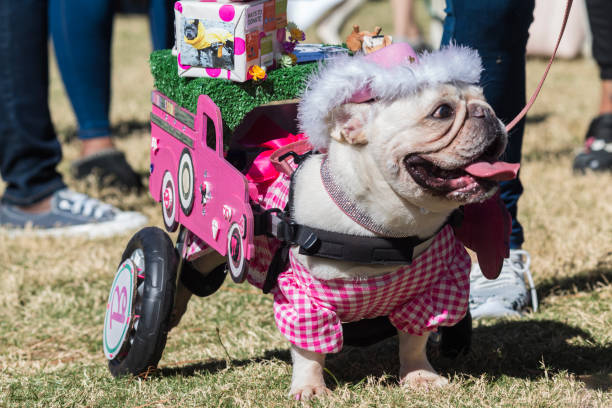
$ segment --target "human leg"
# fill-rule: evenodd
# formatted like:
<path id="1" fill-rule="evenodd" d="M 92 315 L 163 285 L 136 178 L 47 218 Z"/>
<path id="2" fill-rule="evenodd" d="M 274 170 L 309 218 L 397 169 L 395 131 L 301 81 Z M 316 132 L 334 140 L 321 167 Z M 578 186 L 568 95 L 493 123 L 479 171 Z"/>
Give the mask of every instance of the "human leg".
<path id="1" fill-rule="evenodd" d="M 391 0 L 391 6 L 393 11 L 394 33 L 394 38 L 407 40 L 411 41 L 420 40 L 420 34 L 414 18 L 414 9 L 412 0 Z"/>
<path id="2" fill-rule="evenodd" d="M 586 135 L 583 151 L 576 156 L 573 166 L 576 171 L 583 172 L 587 169 L 595 171 L 607 171 L 612 170 L 612 44 L 609 40 L 612 36 L 612 3 L 604 0 L 587 0 L 587 10 L 593 37 L 593 55 L 600 69 L 601 87 L 601 97 L 598 115 L 592 120 Z"/>
<path id="3" fill-rule="evenodd" d="M 533 18 L 534 1 L 491 0 L 447 0 L 447 16 L 444 27 L 443 45 L 454 41 L 477 49 L 482 57 L 484 69 L 481 80 L 485 96 L 501 120 L 507 123 L 517 115 L 525 104 L 525 53 L 529 26 Z M 501 183 L 501 195 L 512 217 L 511 248 L 520 248 L 524 240 L 523 229 L 517 218 L 517 202 L 524 189 L 519 178 L 511 181 Z M 508 146 L 504 155 L 504 160 L 515 163 L 520 162 L 524 127 L 524 119 L 510 132 Z"/>
<path id="4" fill-rule="evenodd" d="M 49 15 L 50 29 L 60 72 L 79 124 L 79 139 L 84 140 L 110 136 L 109 114 L 110 94 L 111 45 L 113 6 L 112 0 L 92 0 L 85 2 L 78 0 L 49 0 Z"/>
<path id="5" fill-rule="evenodd" d="M 525 53 L 529 27 L 533 19 L 534 1 L 492 0 L 447 0 L 447 17 L 445 21 L 442 43 L 447 44 L 452 41 L 477 49 L 482 58 L 484 69 L 481 80 L 485 96 L 503 122 L 508 123 L 518 114 L 525 104 Z M 520 178 L 510 181 L 504 182 L 500 184 L 501 196 L 512 218 L 512 228 L 510 240 L 511 256 L 504 261 L 500 277 L 495 281 L 490 281 L 483 276 L 477 264 L 473 268 L 470 280 L 470 307 L 473 317 L 514 314 L 529 302 L 529 296 L 523 279 L 530 276 L 529 268 L 529 255 L 520 249 L 524 241 L 523 229 L 517 218 L 517 204 L 523 190 Z M 502 158 L 507 162 L 520 163 L 524 126 L 523 118 L 510 133 L 508 146 Z M 533 297 L 532 304 L 536 307 L 536 301 Z"/>
<path id="6" fill-rule="evenodd" d="M 393 16 L 394 33 L 393 38 L 394 42 L 407 42 L 418 52 L 431 51 L 431 47 L 426 42 L 422 36 L 415 19 L 414 0 L 391 0 L 391 5 Z"/>
<path id="7" fill-rule="evenodd" d="M 54 132 L 48 109 L 47 18 L 47 0 L 25 0 L 21 2 L 0 2 L 0 61 L 12 61 L 0 65 L 0 170 L 7 185 L 0 207 L 0 227 L 9 229 L 14 234 L 23 233 L 26 226 L 41 228 L 38 232 L 49 234 L 60 234 L 64 233 L 97 236 L 123 232 L 127 228 L 140 226 L 146 222 L 146 218 L 140 214 L 123 212 L 86 196 L 66 189 L 61 177 L 55 168 L 61 159 L 61 147 Z"/>
<path id="8" fill-rule="evenodd" d="M 612 3 L 605 0 L 587 0 L 587 10 L 590 24 L 593 36 L 593 55 L 600 69 L 600 76 L 603 81 L 608 81 L 612 80 L 612 44 L 609 39 L 612 38 Z M 606 101 L 602 101 L 605 106 L 605 112 L 600 111 L 600 113 L 605 113 L 612 112 L 612 99 L 607 99 Z"/>
<path id="9" fill-rule="evenodd" d="M 601 88 L 601 98 L 599 112 L 600 115 L 608 114 L 612 113 L 612 72 L 609 77 L 605 79 L 602 75 Z M 603 69 L 602 74 L 603 76 Z"/>
<path id="10" fill-rule="evenodd" d="M 29 207 L 52 195 L 56 191 L 65 187 L 61 177 L 56 168 L 61 159 L 61 147 L 54 131 L 48 108 L 47 0 L 25 0 L 21 2 L 0 1 L 0 61 L 10 62 L 0 64 L 0 146 L 0 169 L 3 179 L 7 185 L 2 199 L 3 203 L 20 206 Z"/>
<path id="11" fill-rule="evenodd" d="M 172 0 L 149 0 L 149 16 L 151 36 L 153 47 L 154 50 L 167 49 L 172 48 L 174 44 L 174 9 L 173 4 L 176 3 Z"/>
<path id="12" fill-rule="evenodd" d="M 75 177 L 82 178 L 94 171 L 98 172 L 103 183 L 132 188 L 141 188 L 141 180 L 128 164 L 123 154 L 115 149 L 111 136 L 109 113 L 111 93 L 110 87 L 112 27 L 114 8 L 114 0 L 92 0 L 85 2 L 78 0 L 49 0 L 49 22 L 59 69 L 79 125 L 78 135 L 81 142 L 81 158 L 73 163 L 73 172 Z"/>

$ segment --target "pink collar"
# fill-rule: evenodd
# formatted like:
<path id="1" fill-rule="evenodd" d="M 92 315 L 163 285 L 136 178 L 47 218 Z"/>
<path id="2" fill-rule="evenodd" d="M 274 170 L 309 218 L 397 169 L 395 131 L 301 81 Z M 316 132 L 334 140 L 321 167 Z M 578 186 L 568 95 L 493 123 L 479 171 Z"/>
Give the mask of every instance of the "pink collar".
<path id="1" fill-rule="evenodd" d="M 323 185 L 329 196 L 340 209 L 350 218 L 358 224 L 370 231 L 380 236 L 392 238 L 404 238 L 410 236 L 405 234 L 399 234 L 391 232 L 387 228 L 373 220 L 358 204 L 349 197 L 342 187 L 337 184 L 333 177 L 327 161 L 327 156 L 324 156 L 321 164 L 320 171 L 321 178 Z"/>

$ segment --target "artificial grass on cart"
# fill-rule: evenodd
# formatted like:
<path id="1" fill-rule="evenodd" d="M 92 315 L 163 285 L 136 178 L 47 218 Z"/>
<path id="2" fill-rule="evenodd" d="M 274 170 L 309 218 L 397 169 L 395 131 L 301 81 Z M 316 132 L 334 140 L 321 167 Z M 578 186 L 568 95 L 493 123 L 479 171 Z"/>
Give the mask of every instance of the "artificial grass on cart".
<path id="1" fill-rule="evenodd" d="M 224 133 L 233 132 L 242 121 L 245 115 L 255 107 L 275 101 L 299 98 L 306 85 L 306 80 L 317 67 L 317 63 L 302 64 L 292 67 L 275 69 L 269 72 L 267 79 L 259 83 L 251 81 L 241 83 L 215 78 L 189 78 L 179 77 L 177 73 L 177 58 L 171 54 L 171 50 L 160 50 L 152 53 L 150 59 L 151 72 L 154 78 L 154 85 L 157 89 L 176 102 L 193 113 L 196 112 L 197 99 L 200 94 L 206 94 L 215 102 L 220 109 L 223 119 L 225 129 Z"/>

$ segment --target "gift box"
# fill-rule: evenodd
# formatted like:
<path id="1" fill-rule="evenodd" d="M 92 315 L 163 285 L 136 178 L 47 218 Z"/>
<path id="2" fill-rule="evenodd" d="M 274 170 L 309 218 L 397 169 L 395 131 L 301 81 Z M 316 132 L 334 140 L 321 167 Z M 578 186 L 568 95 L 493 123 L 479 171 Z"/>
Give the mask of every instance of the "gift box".
<path id="1" fill-rule="evenodd" d="M 274 68 L 281 49 L 281 43 L 285 38 L 287 0 L 256 0 L 252 1 L 211 1 L 207 2 L 179 1 L 175 3 L 175 28 L 178 66 L 178 75 L 188 77 L 206 77 L 221 78 L 239 82 L 243 82 L 249 79 L 249 68 L 255 65 L 268 69 Z"/>

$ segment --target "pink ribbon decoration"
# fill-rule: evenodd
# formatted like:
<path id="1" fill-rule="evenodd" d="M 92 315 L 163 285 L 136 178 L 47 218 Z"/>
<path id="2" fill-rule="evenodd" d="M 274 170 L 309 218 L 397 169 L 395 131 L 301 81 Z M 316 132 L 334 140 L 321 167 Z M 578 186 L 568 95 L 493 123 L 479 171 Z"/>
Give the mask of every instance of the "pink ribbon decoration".
<path id="1" fill-rule="evenodd" d="M 481 203 L 475 203 L 464 206 L 464 218 L 460 226 L 454 227 L 456 237 L 467 247 L 476 253 L 482 273 L 488 279 L 496 279 L 499 275 L 505 258 L 509 257 L 511 225 L 511 218 L 498 192 L 493 197 Z"/>
<path id="2" fill-rule="evenodd" d="M 264 149 L 254 160 L 246 175 L 249 184 L 254 184 L 260 197 L 264 195 L 271 183 L 279 177 L 279 171 L 273 165 L 269 158 L 273 152 L 282 147 L 306 138 L 304 134 L 300 134 L 294 135 L 276 125 L 276 124 L 268 120 L 265 120 L 266 133 L 273 138 L 255 146 Z"/>

